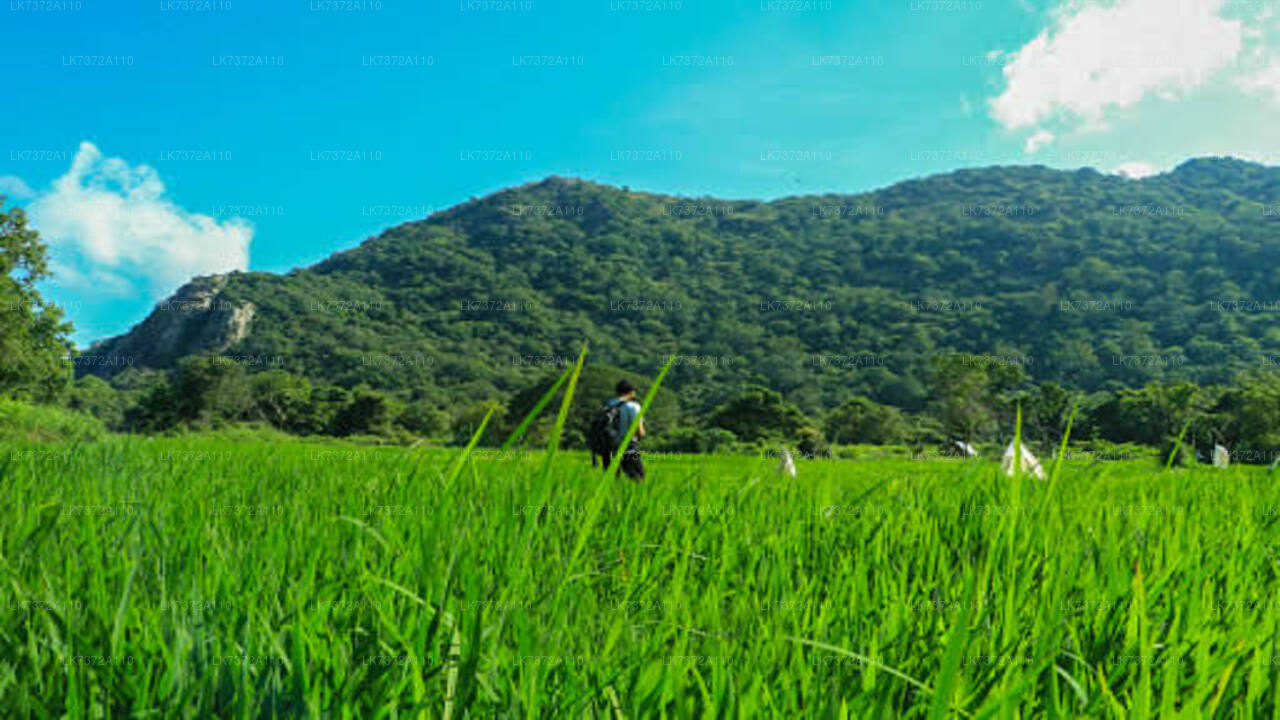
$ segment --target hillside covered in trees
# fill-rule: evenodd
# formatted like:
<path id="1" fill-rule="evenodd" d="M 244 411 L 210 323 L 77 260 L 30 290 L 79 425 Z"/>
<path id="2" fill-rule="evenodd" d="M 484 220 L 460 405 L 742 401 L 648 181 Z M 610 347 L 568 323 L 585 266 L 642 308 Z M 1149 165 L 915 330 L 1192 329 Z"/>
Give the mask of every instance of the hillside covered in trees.
<path id="1" fill-rule="evenodd" d="M 284 274 L 242 273 L 196 281 L 132 332 L 86 350 L 78 371 L 109 377 L 171 367 L 184 355 L 216 352 L 257 369 L 281 369 L 320 382 L 428 396 L 444 408 L 510 395 L 575 356 L 583 340 L 591 341 L 593 361 L 652 375 L 666 353 L 681 356 L 669 382 L 689 412 L 708 412 L 752 383 L 774 389 L 808 412 L 830 409 L 856 395 L 914 412 L 927 406 L 929 369 L 938 356 L 969 352 L 987 363 L 1019 365 L 1028 377 L 1083 390 L 1137 387 L 1158 379 L 1219 383 L 1268 364 L 1280 347 L 1280 170 L 1234 160 L 1190 160 L 1171 173 L 1138 181 L 1087 170 L 1069 172 L 1037 167 L 1004 167 L 958 171 L 859 195 L 798 197 L 766 202 L 667 197 L 556 177 L 497 193 L 395 228 L 312 267 Z"/>

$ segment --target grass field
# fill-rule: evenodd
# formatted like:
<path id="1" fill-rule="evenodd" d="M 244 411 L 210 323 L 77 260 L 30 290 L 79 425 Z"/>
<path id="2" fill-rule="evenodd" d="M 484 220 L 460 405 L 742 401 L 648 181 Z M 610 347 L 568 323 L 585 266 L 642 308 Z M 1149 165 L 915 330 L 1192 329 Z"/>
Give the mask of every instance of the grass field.
<path id="1" fill-rule="evenodd" d="M 800 461 L 797 479 L 778 477 L 771 460 L 735 457 L 652 457 L 649 482 L 606 481 L 580 454 L 560 453 L 549 468 L 544 454 L 451 451 L 216 440 L 116 438 L 85 445 L 8 445 L 0 449 L 0 715 L 38 717 L 491 716 L 1148 717 L 1270 717 L 1276 715 L 1280 491 L 1263 468 L 1170 470 L 1145 462 L 1067 462 L 1055 483 L 1002 478 L 994 462 L 946 460 Z"/>

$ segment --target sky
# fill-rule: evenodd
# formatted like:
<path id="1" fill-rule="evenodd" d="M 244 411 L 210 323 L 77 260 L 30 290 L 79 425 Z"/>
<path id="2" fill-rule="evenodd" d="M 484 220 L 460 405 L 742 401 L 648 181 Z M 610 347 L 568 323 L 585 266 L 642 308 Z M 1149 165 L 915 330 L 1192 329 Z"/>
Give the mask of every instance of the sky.
<path id="1" fill-rule="evenodd" d="M 192 276 L 245 269 L 278 272 L 309 265 L 389 228 L 475 197 L 554 174 L 673 194 L 765 199 L 809 193 L 858 192 L 961 167 L 1020 164 L 1094 168 L 1138 178 L 1170 169 L 1189 157 L 1227 154 L 1276 165 L 1280 148 L 1280 0 L 556 0 L 0 0 L 0 75 L 6 100 L 0 116 L 0 193 L 23 208 L 48 245 L 55 275 L 41 290 L 67 310 L 78 346 L 126 331 Z"/>

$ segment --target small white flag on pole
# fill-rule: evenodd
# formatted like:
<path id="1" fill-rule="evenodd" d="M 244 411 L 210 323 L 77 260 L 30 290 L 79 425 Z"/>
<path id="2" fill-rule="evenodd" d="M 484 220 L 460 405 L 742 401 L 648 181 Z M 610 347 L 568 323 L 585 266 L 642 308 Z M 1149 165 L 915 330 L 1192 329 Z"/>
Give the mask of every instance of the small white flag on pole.
<path id="1" fill-rule="evenodd" d="M 1215 444 L 1213 452 L 1213 466 L 1219 468 L 1225 468 L 1229 466 L 1230 462 L 1230 454 L 1227 448 L 1220 444 Z"/>
<path id="2" fill-rule="evenodd" d="M 786 448 L 782 448 L 780 456 L 780 463 L 776 473 L 792 477 L 796 477 L 796 470 L 792 456 Z"/>
<path id="3" fill-rule="evenodd" d="M 1028 449 L 1023 443 L 1020 447 L 1021 453 L 1020 467 L 1021 471 L 1031 475 L 1037 479 L 1044 480 L 1046 475 L 1039 461 Z M 1011 478 L 1014 474 L 1015 443 L 1011 441 L 1006 450 L 1002 459 L 1002 471 Z"/>

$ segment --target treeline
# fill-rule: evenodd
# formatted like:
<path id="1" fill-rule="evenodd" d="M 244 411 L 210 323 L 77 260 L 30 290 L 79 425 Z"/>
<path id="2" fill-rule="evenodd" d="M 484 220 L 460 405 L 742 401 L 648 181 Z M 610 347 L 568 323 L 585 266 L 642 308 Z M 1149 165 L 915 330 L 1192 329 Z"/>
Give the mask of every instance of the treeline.
<path id="1" fill-rule="evenodd" d="M 117 388 L 94 376 L 79 377 L 66 393 L 67 407 L 96 416 L 112 431 L 142 433 L 212 429 L 235 423 L 261 422 L 287 433 L 303 436 L 377 436 L 394 442 L 421 437 L 441 438 L 452 422 L 452 415 L 426 399 L 411 396 L 400 398 L 362 385 L 347 389 L 335 385 L 314 384 L 306 378 L 276 368 L 250 374 L 242 364 L 219 356 L 198 356 L 184 359 L 170 372 L 143 372 L 123 377 Z"/>
<path id="2" fill-rule="evenodd" d="M 775 391 L 756 385 L 714 411 L 705 421 L 674 429 L 661 443 L 670 449 L 703 452 L 726 450 L 766 450 L 784 445 L 814 456 L 832 455 L 848 445 L 892 445 L 949 450 L 956 441 L 1003 444 L 1010 440 L 1020 408 L 1024 439 L 1047 450 L 1058 446 L 1070 422 L 1072 443 L 1129 444 L 1159 448 L 1163 458 L 1179 447 L 1178 462 L 1209 457 L 1215 444 L 1227 446 L 1238 461 L 1271 464 L 1280 458 L 1280 380 L 1274 373 L 1242 373 L 1227 385 L 1202 386 L 1189 382 L 1153 382 L 1141 388 L 1087 393 L 1072 391 L 1052 381 L 1032 382 L 1017 365 L 990 365 L 980 356 L 955 355 L 936 358 L 931 364 L 928 401 L 923 411 L 911 412 L 856 396 L 821 415 L 808 415 Z"/>
<path id="3" fill-rule="evenodd" d="M 1016 364 L 992 364 L 985 357 L 959 354 L 935 358 L 931 364 L 926 408 L 914 413 L 857 395 L 822 414 L 809 414 L 774 389 L 750 385 L 709 413 L 683 410 L 679 394 L 666 388 L 658 393 L 648 415 L 650 450 L 698 453 L 771 451 L 783 446 L 810 456 L 836 456 L 844 446 L 862 445 L 949 448 L 956 440 L 977 444 L 1007 442 L 1021 407 L 1024 438 L 1048 448 L 1058 445 L 1070 417 L 1072 440 L 1142 445 L 1168 452 L 1177 444 L 1185 449 L 1185 460 L 1208 455 L 1214 444 L 1225 444 L 1240 460 L 1269 463 L 1280 456 L 1280 384 L 1273 374 L 1241 374 L 1229 385 L 1201 386 L 1188 382 L 1155 382 L 1138 389 L 1080 393 L 1053 382 L 1035 382 Z M 241 364 L 215 355 L 184 359 L 173 371 L 126 374 L 120 390 L 93 376 L 80 377 L 64 396 L 67 407 L 94 415 L 112 430 L 145 433 L 218 428 L 231 423 L 257 422 L 294 435 L 371 436 L 390 442 L 425 440 L 443 444 L 467 442 L 493 405 L 493 417 L 481 439 L 483 445 L 498 445 L 535 406 L 557 378 L 551 374 L 508 397 L 477 398 L 472 403 L 451 407 L 426 394 L 395 395 L 363 385 L 350 389 L 313 382 L 278 368 L 251 373 Z M 582 448 L 591 416 L 620 376 L 648 384 L 650 380 L 616 367 L 590 364 L 582 373 L 564 436 L 565 447 Z M 559 394 L 527 433 L 531 443 L 545 442 Z"/>

